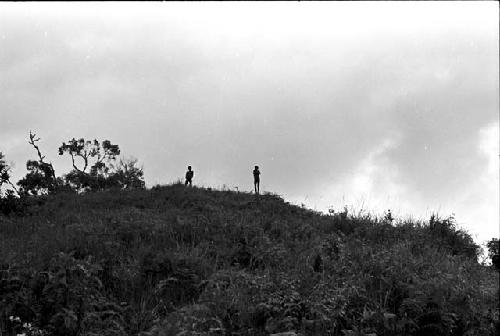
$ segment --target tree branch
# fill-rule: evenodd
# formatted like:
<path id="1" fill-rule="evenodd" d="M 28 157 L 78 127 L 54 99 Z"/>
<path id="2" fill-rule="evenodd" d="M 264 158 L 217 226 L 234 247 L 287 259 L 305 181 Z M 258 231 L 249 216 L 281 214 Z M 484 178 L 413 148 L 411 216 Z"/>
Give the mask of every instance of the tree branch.
<path id="1" fill-rule="evenodd" d="M 86 150 L 84 154 L 80 153 L 77 153 L 77 155 L 83 158 L 84 162 L 84 167 L 82 171 L 83 172 L 85 172 L 88 166 L 88 157 L 87 152 Z"/>
<path id="2" fill-rule="evenodd" d="M 51 174 L 55 181 L 56 178 L 55 173 L 55 171 L 52 164 L 50 163 L 46 163 L 44 160 L 45 156 L 42 155 L 38 145 L 37 146 L 36 142 L 40 141 L 40 138 L 36 138 L 36 134 L 32 133 L 31 129 L 30 132 L 30 136 L 29 134 L 30 139 L 29 144 L 30 144 L 36 149 L 40 162 L 49 166 L 50 166 Z"/>
<path id="3" fill-rule="evenodd" d="M 9 184 L 14 190 L 17 194 L 18 196 L 20 195 L 18 190 L 13 183 L 9 180 L 6 181 L 9 183 Z"/>
<path id="4" fill-rule="evenodd" d="M 80 172 L 84 172 L 82 171 L 76 166 L 74 158 L 74 154 L 71 152 L 68 153 L 71 155 L 73 168 L 78 171 Z"/>
<path id="5" fill-rule="evenodd" d="M 35 138 L 36 136 L 36 134 L 33 134 L 30 130 L 30 139 L 29 144 L 31 144 L 37 151 L 40 161 L 40 162 L 45 163 L 43 160 L 44 160 L 45 156 L 42 156 L 42 155 L 39 148 L 36 144 L 36 142 L 40 140 L 40 138 Z"/>

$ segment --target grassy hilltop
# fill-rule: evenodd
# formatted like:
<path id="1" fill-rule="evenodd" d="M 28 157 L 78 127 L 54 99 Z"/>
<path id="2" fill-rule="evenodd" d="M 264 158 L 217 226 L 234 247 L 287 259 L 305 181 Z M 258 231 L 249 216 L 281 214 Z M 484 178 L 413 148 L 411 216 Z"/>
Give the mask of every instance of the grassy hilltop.
<path id="1" fill-rule="evenodd" d="M 498 272 L 477 262 L 477 247 L 469 236 L 455 227 L 453 221 L 435 218 L 431 223 L 392 223 L 365 215 L 342 213 L 327 216 L 289 204 L 276 195 L 261 195 L 185 187 L 178 184 L 145 190 L 96 192 L 83 194 L 60 194 L 34 199 L 23 216 L 0 216 L 0 335 L 223 335 L 494 335 L 498 330 Z"/>

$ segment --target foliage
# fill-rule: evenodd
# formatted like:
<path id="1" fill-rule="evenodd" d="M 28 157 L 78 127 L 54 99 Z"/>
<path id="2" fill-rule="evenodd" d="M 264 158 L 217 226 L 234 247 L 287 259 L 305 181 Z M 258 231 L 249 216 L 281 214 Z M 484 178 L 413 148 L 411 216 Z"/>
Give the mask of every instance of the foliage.
<path id="1" fill-rule="evenodd" d="M 145 187 L 143 168 L 137 167 L 138 159 L 120 159 L 119 165 L 110 177 L 111 183 L 121 189 L 141 189 Z"/>
<path id="2" fill-rule="evenodd" d="M 113 145 L 109 140 L 105 140 L 101 143 L 95 139 L 92 141 L 81 138 L 77 140 L 74 138 L 67 143 L 63 142 L 59 149 L 59 155 L 66 153 L 70 155 L 72 159 L 72 164 L 75 171 L 85 172 L 89 166 L 91 175 L 106 174 L 109 170 L 109 164 L 117 158 L 115 157 L 121 153 L 118 145 Z M 76 165 L 75 158 L 80 157 L 83 161 L 83 167 L 80 168 Z"/>
<path id="3" fill-rule="evenodd" d="M 13 213 L 18 213 L 22 212 L 22 207 L 16 194 L 18 192 L 14 184 L 10 180 L 10 172 L 11 168 L 9 164 L 5 161 L 5 155 L 0 151 L 0 213 L 6 215 Z M 2 188 L 5 184 L 11 187 L 4 191 Z"/>
<path id="4" fill-rule="evenodd" d="M 82 138 L 77 140 L 74 138 L 67 143 L 63 143 L 59 148 L 59 155 L 69 154 L 72 160 L 73 170 L 64 176 L 65 182 L 75 190 L 80 191 L 95 191 L 115 188 L 120 189 L 140 189 L 145 187 L 143 169 L 137 166 L 137 159 L 120 159 L 119 163 L 115 164 L 118 155 L 121 153 L 118 145 L 113 145 L 109 140 L 105 140 L 101 143 L 97 140 L 90 141 Z M 79 158 L 84 161 L 79 168 L 76 162 L 75 158 Z"/>
<path id="5" fill-rule="evenodd" d="M 10 185 L 14 190 L 16 190 L 15 186 L 13 184 L 10 180 L 10 172 L 11 168 L 9 164 L 7 163 L 5 159 L 5 155 L 1 152 L 0 153 L 0 197 L 2 197 L 2 186 L 6 184 Z"/>
<path id="6" fill-rule="evenodd" d="M 442 220 L 438 215 L 432 214 L 429 222 L 430 234 L 437 236 L 439 243 L 443 243 L 448 248 L 453 255 L 461 254 L 473 258 L 477 258 L 480 252 L 480 245 L 475 244 L 471 236 L 463 230 L 458 228 L 454 216 L 450 216 Z"/>
<path id="7" fill-rule="evenodd" d="M 19 215 L 23 214 L 25 210 L 26 206 L 26 202 L 24 202 L 11 190 L 7 190 L 4 195 L 0 196 L 0 213 L 4 215 L 8 215 L 12 213 Z"/>
<path id="8" fill-rule="evenodd" d="M 92 141 L 81 138 L 77 140 L 74 138 L 67 143 L 63 142 L 59 149 L 59 155 L 69 154 L 72 160 L 73 171 L 65 175 L 65 179 L 70 186 L 79 191 L 86 190 L 97 190 L 104 189 L 107 183 L 107 179 L 112 168 L 113 163 L 120 152 L 119 146 L 111 144 L 110 140 L 105 140 L 101 143 L 95 139 Z M 83 161 L 79 168 L 74 158 L 81 158 Z"/>
<path id="9" fill-rule="evenodd" d="M 280 197 L 271 194 L 256 196 L 248 193 L 184 187 L 182 183 L 150 189 L 109 190 L 93 193 L 47 195 L 42 203 L 29 203 L 30 217 L 0 217 L 0 328 L 7 335 L 18 333 L 46 335 L 296 335 L 447 335 L 495 335 L 498 331 L 498 272 L 477 262 L 474 243 L 466 233 L 458 229 L 451 218 L 434 218 L 425 223 L 413 222 L 398 223 L 366 214 L 355 215 L 346 211 L 324 215 L 285 203 Z"/>
<path id="10" fill-rule="evenodd" d="M 25 329 L 35 329 L 39 334 L 60 335 L 126 335 L 124 327 L 123 310 L 120 306 L 104 296 L 102 291 L 103 285 L 97 275 L 101 269 L 99 265 L 92 262 L 92 257 L 77 261 L 73 256 L 63 253 L 59 253 L 52 258 L 49 263 L 43 270 L 20 273 L 12 266 L 6 263 L 4 267 L 0 297 L 2 304 L 0 310 L 0 315 L 4 317 L 0 324 L 7 333 L 26 331 Z"/>
<path id="11" fill-rule="evenodd" d="M 28 172 L 25 177 L 20 180 L 17 184 L 19 185 L 21 194 L 32 195 L 41 195 L 45 194 L 52 193 L 57 189 L 57 184 L 58 180 L 54 178 L 52 165 L 41 161 L 27 160 L 26 167 Z"/>
<path id="12" fill-rule="evenodd" d="M 8 182 L 10 178 L 10 173 L 9 175 L 10 168 L 6 161 L 5 160 L 5 156 L 1 151 L 0 154 L 0 188 L 4 183 L 8 183 Z"/>
<path id="13" fill-rule="evenodd" d="M 35 149 L 38 156 L 38 160 L 28 160 L 26 166 L 28 173 L 17 182 L 19 189 L 10 181 L 10 165 L 6 162 L 4 154 L 0 152 L 0 213 L 7 215 L 13 214 L 20 215 L 30 215 L 33 211 L 33 204 L 38 204 L 44 201 L 43 196 L 59 193 L 68 193 L 88 191 L 99 191 L 113 189 L 141 189 L 145 188 L 143 168 L 137 166 L 137 159 L 120 159 L 118 164 L 114 164 L 117 156 L 120 152 L 118 145 L 114 145 L 107 139 L 100 144 L 96 139 L 92 142 L 81 139 L 77 140 L 73 139 L 67 143 L 63 143 L 59 150 L 59 154 L 69 153 L 72 159 L 74 169 L 62 177 L 56 177 L 53 165 L 45 160 L 38 143 L 41 139 L 30 131 L 28 143 Z M 84 161 L 83 168 L 79 169 L 75 162 L 75 157 L 81 157 Z M 2 189 L 5 185 L 9 187 Z"/>
<path id="14" fill-rule="evenodd" d="M 45 161 L 45 157 L 42 153 L 37 143 L 41 140 L 35 134 L 30 131 L 28 143 L 36 150 L 38 156 L 38 160 L 27 160 L 26 167 L 28 171 L 27 175 L 19 181 L 17 183 L 20 188 L 19 193 L 22 195 L 42 195 L 55 192 L 61 181 L 56 178 L 55 172 L 52 164 Z"/>
<path id="15" fill-rule="evenodd" d="M 498 238 L 493 238 L 487 243 L 488 255 L 488 256 L 491 260 L 494 267 L 499 271 L 500 271 L 500 243 Z"/>

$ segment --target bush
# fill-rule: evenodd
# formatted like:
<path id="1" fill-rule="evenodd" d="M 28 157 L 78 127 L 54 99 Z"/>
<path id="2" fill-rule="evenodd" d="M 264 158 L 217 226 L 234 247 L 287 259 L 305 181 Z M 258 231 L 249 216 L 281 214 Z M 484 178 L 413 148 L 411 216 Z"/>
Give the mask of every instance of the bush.
<path id="1" fill-rule="evenodd" d="M 495 270 L 500 271 L 500 242 L 498 238 L 493 238 L 487 243 L 488 255 L 492 262 L 492 265 L 497 269 Z"/>
<path id="2" fill-rule="evenodd" d="M 102 284 L 97 275 L 100 267 L 89 258 L 85 260 L 76 260 L 71 256 L 60 252 L 50 262 L 46 269 L 38 272 L 18 274 L 13 267 L 8 265 L 3 271 L 0 292 L 0 312 L 1 319 L 0 324 L 8 332 L 19 332 L 29 327 L 53 335 L 74 335 L 78 334 L 87 335 L 95 334 L 106 335 L 125 335 L 125 323 L 122 315 L 123 309 L 117 304 L 102 294 Z M 19 323 L 13 324 L 12 319 Z"/>

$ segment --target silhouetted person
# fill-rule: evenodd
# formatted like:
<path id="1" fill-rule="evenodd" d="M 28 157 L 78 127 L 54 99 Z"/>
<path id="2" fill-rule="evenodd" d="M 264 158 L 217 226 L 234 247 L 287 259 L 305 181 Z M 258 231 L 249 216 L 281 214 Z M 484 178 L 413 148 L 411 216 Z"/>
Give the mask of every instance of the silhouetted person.
<path id="1" fill-rule="evenodd" d="M 191 166 L 188 166 L 188 171 L 187 171 L 185 176 L 186 182 L 185 180 L 185 185 L 186 187 L 189 183 L 189 186 L 192 186 L 192 180 L 194 176 L 194 172 L 191 168 Z"/>
<path id="2" fill-rule="evenodd" d="M 260 190 L 260 173 L 258 165 L 257 167 L 256 165 L 254 171 L 253 169 L 254 183 L 255 193 L 258 194 L 259 194 Z"/>

